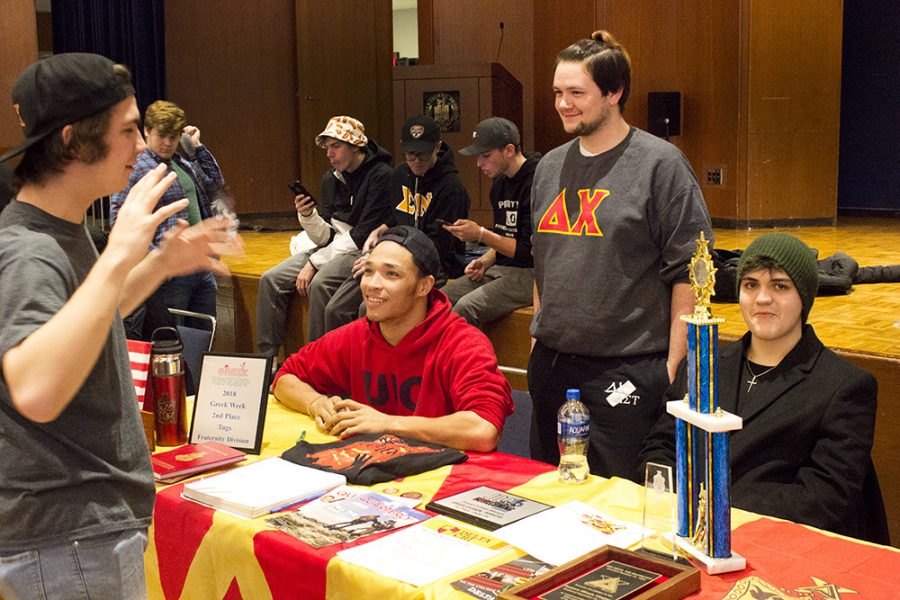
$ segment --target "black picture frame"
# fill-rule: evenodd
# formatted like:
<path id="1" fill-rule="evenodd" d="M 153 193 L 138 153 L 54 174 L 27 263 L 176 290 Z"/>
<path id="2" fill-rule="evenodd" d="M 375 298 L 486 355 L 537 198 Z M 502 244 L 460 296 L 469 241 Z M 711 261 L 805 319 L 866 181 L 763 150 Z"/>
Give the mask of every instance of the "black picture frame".
<path id="1" fill-rule="evenodd" d="M 216 441 L 250 454 L 260 455 L 267 407 L 273 357 L 261 354 L 203 352 L 197 390 L 193 405 L 191 423 L 188 439 L 191 444 Z M 246 431 L 248 416 L 252 423 L 252 430 L 248 435 L 230 434 L 232 426 L 243 425 L 241 431 Z M 225 363 L 226 373 L 222 372 L 222 363 L 228 360 L 240 362 L 239 366 L 230 367 Z M 229 402 L 239 405 L 252 401 L 256 406 L 229 406 Z M 216 391 L 221 392 L 218 396 L 212 396 Z M 252 369 L 247 369 L 248 362 Z"/>

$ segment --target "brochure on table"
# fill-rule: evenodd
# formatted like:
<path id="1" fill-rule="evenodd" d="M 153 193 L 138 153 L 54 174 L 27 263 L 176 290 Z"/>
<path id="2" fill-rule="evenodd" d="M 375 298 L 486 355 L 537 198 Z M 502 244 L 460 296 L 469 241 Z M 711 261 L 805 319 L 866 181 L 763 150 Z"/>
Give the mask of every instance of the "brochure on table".
<path id="1" fill-rule="evenodd" d="M 411 508 L 418 501 L 404 498 L 391 497 L 347 486 L 341 486 L 304 505 L 296 511 L 281 514 L 267 519 L 266 523 L 283 531 L 316 548 L 353 541 L 363 537 L 396 529 L 428 519 L 429 515 Z"/>
<path id="2" fill-rule="evenodd" d="M 430 502 L 425 508 L 492 531 L 537 513 L 551 508 L 552 506 L 485 486 L 481 486 L 455 495 Z"/>
<path id="3" fill-rule="evenodd" d="M 604 545 L 611 545 L 626 548 L 640 541 L 644 532 L 641 526 L 612 518 L 581 501 L 573 501 L 540 513 L 494 531 L 495 536 L 543 561 L 555 565 L 560 565 Z"/>
<path id="4" fill-rule="evenodd" d="M 385 576 L 418 586 L 427 584 L 490 558 L 506 547 L 505 543 L 485 532 L 444 517 L 438 516 L 373 541 L 338 552 L 340 558 L 355 565 L 363 567 Z"/>
<path id="5" fill-rule="evenodd" d="M 189 439 L 191 443 L 219 442 L 252 454 L 260 453 L 268 394 L 272 357 L 252 354 L 228 354 L 206 353 L 203 357 L 199 384 L 194 406 Z"/>
<path id="6" fill-rule="evenodd" d="M 451 583 L 453 588 L 481 600 L 495 600 L 500 592 L 506 591 L 518 585 L 550 570 L 554 566 L 527 555 L 507 562 L 491 567 L 479 572 L 465 577 Z"/>

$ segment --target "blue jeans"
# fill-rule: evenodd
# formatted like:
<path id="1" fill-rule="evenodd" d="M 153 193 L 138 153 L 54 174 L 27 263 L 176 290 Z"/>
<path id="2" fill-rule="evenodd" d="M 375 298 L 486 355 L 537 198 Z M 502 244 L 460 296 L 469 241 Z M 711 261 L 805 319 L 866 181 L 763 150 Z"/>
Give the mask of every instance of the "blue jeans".
<path id="1" fill-rule="evenodd" d="M 216 316 L 216 301 L 217 285 L 213 273 L 202 271 L 190 275 L 175 277 L 163 283 L 152 296 L 160 300 L 168 307 Z M 209 329 L 209 322 L 198 319 L 185 319 L 185 325 L 201 329 Z M 180 318 L 176 320 L 180 322 Z"/>
<path id="2" fill-rule="evenodd" d="M 0 552 L 0 596 L 6 600 L 97 600 L 114 599 L 145 600 L 147 596 L 143 557 L 147 542 L 147 531 L 142 529 L 119 532 L 68 542 L 54 546 L 5 555 Z"/>

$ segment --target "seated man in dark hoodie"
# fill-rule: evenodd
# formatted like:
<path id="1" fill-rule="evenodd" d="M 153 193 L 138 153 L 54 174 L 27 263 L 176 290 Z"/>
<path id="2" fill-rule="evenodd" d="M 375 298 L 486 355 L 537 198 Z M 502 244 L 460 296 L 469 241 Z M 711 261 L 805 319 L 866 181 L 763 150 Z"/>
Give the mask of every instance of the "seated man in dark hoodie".
<path id="1" fill-rule="evenodd" d="M 436 246 L 440 259 L 441 271 L 435 274 L 437 287 L 441 287 L 449 278 L 457 278 L 464 273 L 465 244 L 443 228 L 442 223 L 451 223 L 468 216 L 470 202 L 468 194 L 459 176 L 450 147 L 442 141 L 440 127 L 432 118 L 421 115 L 408 118 L 401 128 L 401 148 L 405 161 L 394 169 L 391 182 L 389 215 L 369 236 L 362 249 L 363 256 L 356 260 L 351 274 L 333 294 L 321 300 L 325 305 L 325 328 L 329 331 L 353 321 L 360 314 L 362 298 L 359 283 L 365 261 L 365 254 L 371 250 L 380 235 L 390 226 L 407 225 L 423 231 Z"/>
<path id="2" fill-rule="evenodd" d="M 319 429 L 329 434 L 344 437 L 366 433 L 387 433 L 464 450 L 487 452 L 495 449 L 506 418 L 513 410 L 509 384 L 498 369 L 496 357 L 488 338 L 453 312 L 444 293 L 433 287 L 441 263 L 433 243 L 423 232 L 407 225 L 387 229 L 366 259 L 361 285 L 368 315 L 325 335 L 319 340 L 307 344 L 287 360 L 275 378 L 274 396 L 288 407 L 313 417 Z"/>
<path id="3" fill-rule="evenodd" d="M 479 328 L 533 302 L 534 262 L 531 253 L 531 191 L 535 170 L 541 155 L 537 153 L 522 154 L 519 130 L 515 124 L 505 118 L 491 117 L 479 123 L 473 133 L 473 143 L 459 151 L 462 155 L 477 156 L 477 165 L 485 175 L 494 180 L 489 194 L 494 216 L 494 226 L 488 229 L 471 220 L 461 219 L 444 226 L 449 232 L 462 241 L 483 243 L 489 248 L 483 255 L 469 262 L 465 269 L 465 277 L 460 277 L 441 288 L 452 302 L 454 311 Z"/>
<path id="4" fill-rule="evenodd" d="M 816 296 L 817 278 L 815 253 L 797 238 L 782 232 L 758 237 L 742 255 L 737 271 L 740 309 L 750 332 L 720 352 L 718 396 L 720 407 L 743 418 L 743 427 L 731 435 L 732 504 L 736 507 L 805 524 L 874 542 L 889 543 L 883 502 L 870 455 L 876 415 L 877 383 L 872 375 L 848 363 L 823 346 L 806 320 Z M 674 465 L 674 419 L 664 412 L 644 443 L 641 461 Z M 666 400 L 680 400 L 686 392 L 686 368 L 683 360 L 675 381 L 666 393 Z"/>
<path id="5" fill-rule="evenodd" d="M 392 170 L 390 154 L 365 135 L 364 125 L 353 117 L 337 116 L 330 119 L 324 131 L 316 136 L 316 144 L 326 151 L 331 167 L 323 176 L 319 207 L 309 196 L 299 195 L 294 199 L 299 221 L 309 238 L 319 246 L 311 253 L 299 252 L 265 272 L 261 278 L 257 300 L 256 339 L 259 352 L 275 357 L 283 341 L 289 301 L 294 292 L 310 297 L 308 340 L 315 340 L 325 332 L 323 317 L 325 303 L 317 303 L 317 299 L 330 296 L 347 277 L 360 249 L 373 229 L 383 222 L 389 213 L 388 193 Z"/>

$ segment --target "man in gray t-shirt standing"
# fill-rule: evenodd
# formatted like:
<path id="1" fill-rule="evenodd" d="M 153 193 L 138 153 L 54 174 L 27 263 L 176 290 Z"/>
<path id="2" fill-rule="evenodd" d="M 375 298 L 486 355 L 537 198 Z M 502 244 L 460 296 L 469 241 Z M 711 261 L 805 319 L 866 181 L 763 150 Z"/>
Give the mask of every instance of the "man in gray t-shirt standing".
<path id="1" fill-rule="evenodd" d="M 17 80 L 12 95 L 26 141 L 0 158 L 0 162 L 25 153 L 15 170 L 17 193 L 0 217 L 0 415 L 0 598 L 146 598 L 143 557 L 155 494 L 149 454 L 140 421 L 120 314 L 127 314 L 167 278 L 203 269 L 226 271 L 212 256 L 235 253 L 241 241 L 228 235 L 229 219 L 215 219 L 189 228 L 179 223 L 157 251 L 146 252 L 158 224 L 186 206 L 186 199 L 153 211 L 175 176 L 157 168 L 132 187 L 103 253 L 99 258 L 85 228 L 84 213 L 94 200 L 124 188 L 139 153 L 146 147 L 139 128 L 139 115 L 127 69 L 97 54 L 58 54 L 28 67 Z"/>
<path id="2" fill-rule="evenodd" d="M 597 31 L 588 39 L 574 43 L 559 54 L 553 83 L 557 109 L 566 132 L 579 137 L 548 153 L 537 166 L 532 193 L 533 254 L 535 265 L 535 314 L 531 329 L 535 342 L 528 368 L 529 389 L 533 398 L 532 451 L 534 458 L 555 464 L 559 459 L 556 437 L 556 412 L 564 401 L 566 388 L 579 388 L 591 415 L 588 461 L 594 475 L 634 478 L 641 443 L 655 420 L 658 404 L 686 350 L 686 327 L 678 317 L 693 310 L 687 266 L 701 230 L 712 240 L 710 220 L 696 179 L 684 155 L 674 146 L 628 124 L 621 115 L 630 90 L 630 61 L 624 49 L 605 31 Z"/>

